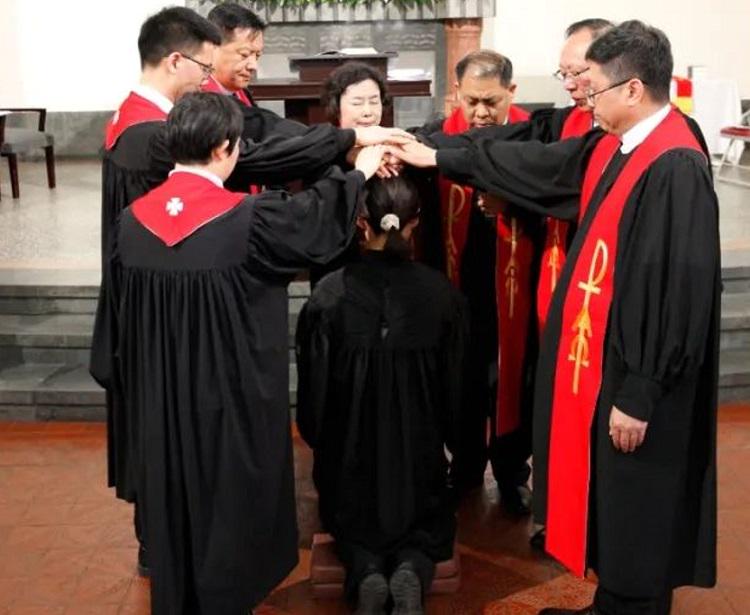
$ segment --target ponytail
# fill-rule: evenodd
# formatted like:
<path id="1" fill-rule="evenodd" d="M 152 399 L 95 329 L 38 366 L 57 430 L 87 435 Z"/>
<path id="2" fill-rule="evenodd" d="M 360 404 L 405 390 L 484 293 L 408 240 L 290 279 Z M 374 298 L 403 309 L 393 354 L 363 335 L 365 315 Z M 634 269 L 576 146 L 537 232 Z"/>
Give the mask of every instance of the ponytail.
<path id="1" fill-rule="evenodd" d="M 407 260 L 411 253 L 411 243 L 401 234 L 407 224 L 417 218 L 419 213 L 419 206 L 416 189 L 412 183 L 403 176 L 386 179 L 374 178 L 369 182 L 365 202 L 370 225 L 376 235 L 388 234 L 382 251 Z"/>

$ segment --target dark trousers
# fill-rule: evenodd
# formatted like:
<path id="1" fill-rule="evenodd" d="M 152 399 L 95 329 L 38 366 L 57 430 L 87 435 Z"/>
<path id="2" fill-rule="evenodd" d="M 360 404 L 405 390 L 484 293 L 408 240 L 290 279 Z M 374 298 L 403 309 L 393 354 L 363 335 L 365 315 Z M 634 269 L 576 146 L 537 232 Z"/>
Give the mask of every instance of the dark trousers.
<path id="1" fill-rule="evenodd" d="M 464 392 L 456 444 L 451 469 L 452 482 L 460 490 L 482 485 L 487 460 L 491 463 L 494 476 L 500 488 L 512 488 L 526 483 L 531 472 L 527 462 L 531 454 L 531 414 L 530 399 L 522 399 L 521 426 L 518 430 L 498 438 L 495 434 L 495 425 L 498 367 L 498 332 L 495 278 L 497 235 L 495 218 L 488 219 L 473 207 L 469 222 L 468 235 L 461 266 L 461 288 L 467 300 L 470 314 L 470 330 Z"/>
<path id="2" fill-rule="evenodd" d="M 338 555 L 346 570 L 345 591 L 346 598 L 352 603 L 356 603 L 359 584 L 369 575 L 375 573 L 382 573 L 387 579 L 403 562 L 410 562 L 420 581 L 424 593 L 431 585 L 435 569 L 435 562 L 419 550 L 412 548 L 405 548 L 388 555 L 374 553 L 359 545 L 342 541 L 336 541 L 336 548 Z"/>
<path id="3" fill-rule="evenodd" d="M 488 460 L 500 490 L 526 484 L 530 475 L 528 460 L 531 454 L 531 422 L 522 416 L 522 424 L 517 430 L 499 437 L 495 435 L 497 368 L 496 360 L 482 360 L 482 353 L 477 349 L 469 362 L 466 387 L 459 422 L 458 436 L 451 467 L 452 482 L 459 488 L 469 488 L 481 485 Z"/>
<path id="4" fill-rule="evenodd" d="M 635 598 L 616 594 L 599 585 L 595 593 L 594 604 L 598 615 L 669 615 L 672 601 L 672 594 L 671 590 L 658 597 L 651 597 Z"/>

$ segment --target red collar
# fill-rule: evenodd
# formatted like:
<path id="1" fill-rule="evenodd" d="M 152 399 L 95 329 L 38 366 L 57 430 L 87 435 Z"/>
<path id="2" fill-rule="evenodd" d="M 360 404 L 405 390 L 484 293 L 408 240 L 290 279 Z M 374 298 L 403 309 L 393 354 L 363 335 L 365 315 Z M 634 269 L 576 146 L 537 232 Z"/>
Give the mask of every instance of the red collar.
<path id="1" fill-rule="evenodd" d="M 190 172 L 177 171 L 172 173 L 165 183 L 135 201 L 131 207 L 134 216 L 142 225 L 159 238 L 169 247 L 173 247 L 204 226 L 238 205 L 247 195 L 243 193 L 234 193 L 216 185 L 208 179 Z"/>
<path id="2" fill-rule="evenodd" d="M 454 110 L 445 120 L 443 124 L 443 132 L 446 134 L 460 134 L 472 128 L 467 122 L 460 107 Z M 527 120 L 530 114 L 525 110 L 512 104 L 509 109 L 507 121 L 510 124 Z"/>
<path id="3" fill-rule="evenodd" d="M 252 102 L 244 90 L 239 90 L 232 92 L 221 86 L 212 75 L 208 79 L 202 87 L 202 91 L 216 93 L 233 96 L 239 100 L 245 105 L 249 107 L 252 107 Z"/>
<path id="4" fill-rule="evenodd" d="M 133 92 L 131 92 L 107 124 L 105 131 L 105 148 L 110 151 L 115 145 L 120 136 L 129 128 L 137 124 L 158 121 L 166 121 L 168 115 L 155 104 Z"/>

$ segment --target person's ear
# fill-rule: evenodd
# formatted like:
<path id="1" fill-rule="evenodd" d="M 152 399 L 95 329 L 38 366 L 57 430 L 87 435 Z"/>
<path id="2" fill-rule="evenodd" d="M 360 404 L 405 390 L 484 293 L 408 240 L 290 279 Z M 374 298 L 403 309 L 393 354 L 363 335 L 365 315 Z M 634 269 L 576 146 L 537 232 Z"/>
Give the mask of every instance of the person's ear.
<path id="1" fill-rule="evenodd" d="M 173 52 L 167 56 L 163 60 L 166 68 L 169 73 L 173 74 L 177 72 L 177 66 L 182 57 L 179 52 Z"/>
<path id="2" fill-rule="evenodd" d="M 633 79 L 628 83 L 627 90 L 627 102 L 629 106 L 635 106 L 643 101 L 645 94 L 645 87 L 643 83 L 640 79 Z"/>
<path id="3" fill-rule="evenodd" d="M 212 151 L 212 160 L 216 162 L 220 162 L 226 159 L 232 155 L 232 149 L 230 149 L 230 143 L 228 139 L 225 139 L 219 146 L 215 147 Z"/>
<path id="4" fill-rule="evenodd" d="M 460 104 L 459 87 L 459 82 L 455 81 L 453 85 L 455 101 L 458 104 Z"/>
<path id="5" fill-rule="evenodd" d="M 517 84 L 512 82 L 508 88 L 510 95 L 512 101 L 514 97 L 517 89 Z"/>

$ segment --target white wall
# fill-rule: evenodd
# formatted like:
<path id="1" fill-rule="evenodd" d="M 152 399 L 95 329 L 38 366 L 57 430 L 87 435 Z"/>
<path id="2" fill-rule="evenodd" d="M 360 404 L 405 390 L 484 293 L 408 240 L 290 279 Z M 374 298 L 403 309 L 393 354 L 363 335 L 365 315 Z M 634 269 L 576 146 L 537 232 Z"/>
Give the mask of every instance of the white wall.
<path id="1" fill-rule="evenodd" d="M 114 109 L 138 77 L 139 67 L 136 41 L 140 25 L 146 17 L 166 5 L 184 5 L 186 0 L 0 0 L 0 106 L 44 106 L 53 111 L 89 111 Z M 613 0 L 606 4 L 598 0 L 530 0 L 512 3 L 507 0 L 497 0 L 498 16 L 485 22 L 483 44 L 508 55 L 513 60 L 519 83 L 519 100 L 565 100 L 557 83 L 548 76 L 556 69 L 563 31 L 569 23 L 585 17 L 598 16 L 619 20 L 637 17 L 664 29 L 672 41 L 677 73 L 684 74 L 689 63 L 707 65 L 712 76 L 737 79 L 743 99 L 750 96 L 750 0 Z"/>
<path id="2" fill-rule="evenodd" d="M 93 111 L 115 109 L 140 74 L 137 39 L 140 26 L 146 17 L 167 5 L 185 5 L 183 0 L 38 0 L 0 0 L 0 107 L 43 106 L 52 111 Z"/>
<path id="3" fill-rule="evenodd" d="M 616 21 L 637 18 L 665 31 L 672 44 L 676 74 L 687 75 L 687 65 L 706 65 L 711 76 L 737 80 L 742 98 L 750 98 L 750 0 L 615 0 L 608 2 L 597 0 L 531 0 L 513 3 L 506 0 L 497 0 L 497 17 L 485 21 L 482 44 L 509 56 L 513 61 L 516 75 L 521 77 L 550 75 L 557 68 L 558 56 L 565 28 L 572 22 L 589 17 L 601 17 Z"/>

